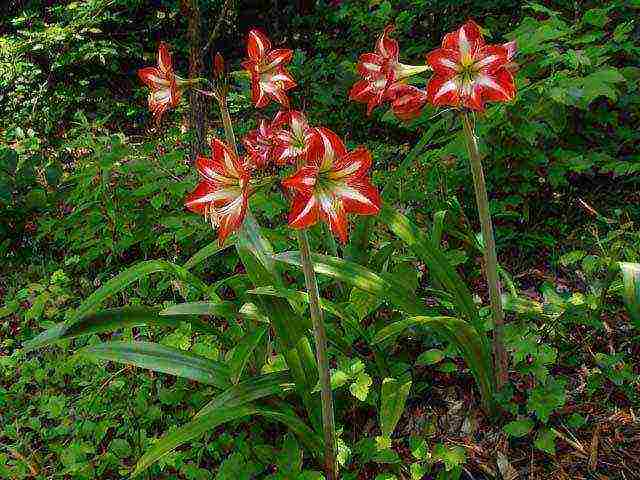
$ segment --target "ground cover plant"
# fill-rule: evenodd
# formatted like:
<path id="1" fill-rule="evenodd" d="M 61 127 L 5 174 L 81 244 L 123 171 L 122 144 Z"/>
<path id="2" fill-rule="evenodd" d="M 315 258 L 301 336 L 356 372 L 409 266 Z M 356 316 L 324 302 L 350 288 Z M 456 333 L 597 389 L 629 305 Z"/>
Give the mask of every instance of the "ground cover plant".
<path id="1" fill-rule="evenodd" d="M 638 118 L 638 8 L 632 0 L 590 4 L 485 2 L 295 2 L 274 6 L 224 0 L 167 2 L 85 0 L 80 2 L 19 2 L 2 7 L 0 193 L 3 267 L 0 273 L 0 478 L 341 478 L 345 479 L 574 478 L 635 478 L 638 472 L 640 280 Z"/>

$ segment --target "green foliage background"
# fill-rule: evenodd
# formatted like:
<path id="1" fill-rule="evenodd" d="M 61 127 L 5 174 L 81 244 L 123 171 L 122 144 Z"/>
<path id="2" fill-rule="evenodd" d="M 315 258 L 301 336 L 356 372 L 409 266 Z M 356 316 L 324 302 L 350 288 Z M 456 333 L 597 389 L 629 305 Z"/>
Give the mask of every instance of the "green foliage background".
<path id="1" fill-rule="evenodd" d="M 17 349 L 21 343 L 55 322 L 116 273 L 140 260 L 162 258 L 182 263 L 213 238 L 207 224 L 183 211 L 182 200 L 196 180 L 189 157 L 188 105 L 186 101 L 159 126 L 153 127 L 146 105 L 146 91 L 135 76 L 138 68 L 153 62 L 159 40 L 171 42 L 177 70 L 186 74 L 189 47 L 184 6 L 173 0 L 97 0 L 55 1 L 10 1 L 0 8 L 0 299 L 0 444 L 0 478 L 26 478 L 36 470 L 38 478 L 116 478 L 124 475 L 157 434 L 186 421 L 211 392 L 184 380 L 169 380 L 138 371 L 100 368 L 59 354 L 71 345 L 26 356 Z M 240 68 L 246 31 L 261 26 L 277 44 L 296 49 L 291 71 L 299 82 L 293 102 L 303 106 L 311 122 L 324 125 L 344 136 L 349 146 L 365 144 L 375 156 L 375 183 L 385 187 L 386 201 L 400 206 L 425 229 L 436 211 L 447 210 L 448 258 L 477 283 L 481 276 L 476 264 L 474 207 L 463 141 L 454 112 L 426 109 L 418 120 L 402 124 L 382 108 L 367 119 L 363 106 L 347 101 L 358 55 L 369 50 L 383 27 L 394 21 L 403 63 L 419 63 L 445 34 L 469 18 L 477 19 L 494 43 L 518 39 L 518 97 L 513 103 L 493 107 L 477 122 L 487 170 L 500 257 L 509 271 L 523 274 L 519 287 L 541 290 L 540 305 L 512 305 L 514 312 L 545 312 L 544 322 L 588 317 L 612 261 L 638 261 L 640 205 L 640 83 L 638 0 L 575 2 L 516 3 L 508 1 L 373 0 L 333 2 L 238 2 L 203 61 L 208 72 L 214 52 L 221 51 L 232 71 Z M 300 452 L 290 437 L 272 443 L 268 426 L 233 424 L 224 434 L 208 436 L 164 460 L 164 478 L 212 479 L 218 465 L 226 458 L 216 478 L 239 478 L 239 470 L 265 472 L 270 457 L 297 458 Z M 565 402 L 565 379 L 550 374 L 562 349 L 563 326 L 555 332 L 513 324 L 507 333 L 517 369 L 537 379 L 523 402 L 510 405 L 514 420 L 528 413 L 544 424 Z M 590 394 L 609 381 L 621 388 L 627 402 L 637 401 L 630 359 L 621 354 L 598 354 L 598 372 L 590 378 Z M 180 292 L 171 281 L 152 276 L 113 300 L 113 305 L 175 302 Z M 217 358 L 217 340 L 193 336 L 187 325 L 171 333 L 150 327 L 147 335 L 168 344 Z M 290 234 L 281 225 L 288 206 L 272 200 L 257 199 L 256 208 L 278 252 L 291 244 Z M 242 134 L 256 125 L 247 85 L 239 81 L 232 94 L 232 109 Z M 239 267 L 236 255 L 227 253 L 198 268 L 212 281 Z M 211 33 L 223 1 L 201 0 L 203 38 Z M 549 270 L 567 279 L 585 295 L 559 295 L 547 280 Z M 346 360 L 339 367 L 356 391 L 372 379 Z M 375 448 L 365 442 L 354 449 L 365 464 L 373 460 Z M 531 431 L 529 422 L 510 424 L 507 433 L 516 438 Z M 220 120 L 211 112 L 206 121 L 211 134 L 222 135 Z M 456 451 L 438 447 L 438 455 L 456 467 Z M 540 430 L 538 443 L 549 451 L 549 430 Z M 412 259 L 399 259 L 392 268 L 402 273 Z M 248 446 L 257 439 L 265 446 L 259 456 Z M 564 364 L 578 365 L 582 358 L 573 351 Z M 225 333 L 230 343 L 238 336 L 232 325 Z M 400 356 L 397 363 L 414 361 Z M 384 247 L 387 238 L 375 238 Z"/>

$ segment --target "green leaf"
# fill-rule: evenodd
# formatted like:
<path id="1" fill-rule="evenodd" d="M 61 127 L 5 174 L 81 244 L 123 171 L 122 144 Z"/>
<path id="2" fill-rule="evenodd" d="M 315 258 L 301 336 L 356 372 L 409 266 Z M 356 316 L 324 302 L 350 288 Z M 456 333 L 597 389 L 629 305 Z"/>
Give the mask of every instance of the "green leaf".
<path id="1" fill-rule="evenodd" d="M 345 326 L 362 336 L 366 336 L 366 331 L 360 325 L 350 312 L 333 302 L 320 298 L 320 306 L 323 310 L 341 320 Z M 275 296 L 287 299 L 295 304 L 304 303 L 309 304 L 309 298 L 307 293 L 295 290 L 279 287 L 267 286 L 253 289 L 246 292 L 255 295 L 260 295 Z M 312 328 L 309 320 L 306 328 Z"/>
<path id="2" fill-rule="evenodd" d="M 206 246 L 201 249 L 188 260 L 183 266 L 183 268 L 189 270 L 198 265 L 208 258 L 224 250 L 233 245 L 234 245 L 235 239 L 233 236 L 227 238 L 222 246 L 219 245 L 218 241 L 213 242 Z"/>
<path id="3" fill-rule="evenodd" d="M 311 396 L 311 392 L 316 383 L 318 376 L 315 358 L 308 339 L 306 335 L 308 322 L 303 320 L 286 300 L 282 298 L 268 298 L 264 296 L 257 297 L 260 310 L 269 318 L 274 329 L 277 341 L 289 367 L 297 388 L 310 415 L 319 422 L 320 416 L 320 405 L 318 399 Z M 273 286 L 275 288 L 283 288 L 284 284 L 272 258 L 273 252 L 271 245 L 261 234 L 259 225 L 249 212 L 240 231 L 236 243 L 236 249 L 246 271 L 255 287 Z"/>
<path id="4" fill-rule="evenodd" d="M 366 399 L 369 391 L 369 387 L 373 384 L 371 377 L 367 374 L 361 371 L 357 376 L 354 382 L 351 384 L 349 389 L 352 395 L 364 402 Z"/>
<path id="5" fill-rule="evenodd" d="M 259 415 L 269 419 L 281 422 L 297 435 L 308 447 L 316 455 L 322 450 L 322 439 L 314 432 L 285 404 L 279 403 L 273 406 L 265 406 L 249 404 L 240 406 L 220 408 L 195 418 L 183 426 L 164 435 L 141 457 L 136 466 L 132 476 L 137 476 L 162 457 L 177 447 L 201 436 L 208 431 L 212 430 L 218 426 L 233 420 L 244 418 L 253 415 Z"/>
<path id="6" fill-rule="evenodd" d="M 431 274 L 446 290 L 452 294 L 459 314 L 472 322 L 477 328 L 481 327 L 478 311 L 468 288 L 450 264 L 443 252 L 423 235 L 414 224 L 410 222 L 408 218 L 388 206 L 384 206 L 377 218 L 407 244 L 411 249 L 429 268 Z"/>
<path id="7" fill-rule="evenodd" d="M 555 444 L 556 434 L 553 429 L 544 428 L 537 432 L 536 438 L 534 442 L 535 447 L 551 455 L 555 455 Z"/>
<path id="8" fill-rule="evenodd" d="M 383 437 L 390 438 L 404 410 L 405 405 L 412 383 L 411 381 L 401 383 L 397 380 L 393 378 L 385 378 L 382 382 L 380 412 L 379 410 L 381 431 Z"/>
<path id="9" fill-rule="evenodd" d="M 29 351 L 64 340 L 92 334 L 96 334 L 111 331 L 118 329 L 151 325 L 177 327 L 183 321 L 191 324 L 194 329 L 204 333 L 218 335 L 218 331 L 195 317 L 160 315 L 161 309 L 150 307 L 123 307 L 121 308 L 104 310 L 94 314 L 85 316 L 74 323 L 60 323 L 50 328 L 24 344 L 24 351 Z"/>
<path id="10" fill-rule="evenodd" d="M 524 419 L 515 420 L 508 423 L 502 428 L 508 435 L 512 437 L 519 438 L 524 436 L 530 433 L 534 426 L 533 420 L 529 418 L 522 418 Z"/>
<path id="11" fill-rule="evenodd" d="M 71 324 L 93 311 L 98 307 L 108 298 L 123 290 L 132 283 L 155 273 L 161 272 L 170 274 L 174 277 L 192 286 L 204 294 L 207 294 L 208 288 L 206 284 L 182 267 L 162 260 L 152 260 L 139 263 L 127 269 L 108 281 L 81 303 L 70 319 Z"/>
<path id="12" fill-rule="evenodd" d="M 136 366 L 154 371 L 187 378 L 222 389 L 228 388 L 230 384 L 229 378 L 230 374 L 229 368 L 225 365 L 207 358 L 185 351 L 155 343 L 147 342 L 105 342 L 80 349 L 77 354 L 96 360 L 107 360 Z"/>
<path id="13" fill-rule="evenodd" d="M 488 346 L 484 339 L 472 325 L 467 322 L 451 317 L 436 317 L 418 316 L 395 322 L 383 328 L 375 334 L 373 343 L 379 343 L 397 335 L 409 327 L 423 326 L 431 328 L 438 334 L 455 345 L 473 374 L 481 394 L 485 408 L 492 412 L 494 405 L 493 393 L 494 389 L 494 379 L 492 357 Z"/>
<path id="14" fill-rule="evenodd" d="M 430 349 L 420 354 L 416 360 L 416 365 L 431 365 L 435 364 L 439 362 L 444 358 L 444 354 L 441 350 L 437 349 Z"/>
<path id="15" fill-rule="evenodd" d="M 425 313 L 425 307 L 421 306 L 417 298 L 411 293 L 407 291 L 401 283 L 396 281 L 391 277 L 383 277 L 359 265 L 334 257 L 316 254 L 311 254 L 316 273 L 328 275 L 362 290 L 385 298 L 397 307 L 410 314 Z M 301 266 L 299 252 L 290 251 L 278 254 L 273 257 L 278 261 L 299 267 Z"/>
<path id="16" fill-rule="evenodd" d="M 200 301 L 202 302 L 193 302 L 177 304 L 166 308 L 160 312 L 160 315 L 207 315 L 225 318 L 229 316 L 234 316 L 238 314 L 237 309 L 234 303 L 226 301 L 212 302 Z"/>
<path id="17" fill-rule="evenodd" d="M 290 373 L 286 371 L 279 371 L 281 372 L 269 373 L 250 378 L 232 386 L 218 395 L 208 403 L 196 414 L 194 418 L 204 416 L 220 408 L 230 408 L 247 404 L 263 398 L 275 396 L 282 396 L 294 389 L 295 385 L 292 383 Z"/>
<path id="18" fill-rule="evenodd" d="M 237 384 L 250 357 L 259 344 L 268 328 L 269 327 L 264 326 L 253 329 L 255 330 L 248 333 L 239 341 L 238 345 L 234 348 L 232 356 L 229 362 L 229 366 L 231 373 L 230 377 L 233 384 Z"/>
<path id="19" fill-rule="evenodd" d="M 624 289 L 623 294 L 625 305 L 636 327 L 640 328 L 640 263 L 619 262 L 620 267 L 622 272 Z"/>
<path id="20" fill-rule="evenodd" d="M 566 382 L 564 379 L 557 379 L 550 376 L 544 384 L 538 385 L 530 392 L 527 407 L 529 412 L 534 412 L 539 419 L 544 423 L 548 421 L 550 416 L 555 410 L 560 408 L 564 405 L 566 398 L 565 386 Z"/>
<path id="21" fill-rule="evenodd" d="M 439 460 L 444 463 L 446 471 L 450 471 L 459 466 L 465 465 L 466 455 L 464 448 L 460 446 L 447 447 L 441 444 L 435 444 L 432 455 L 435 460 Z"/>

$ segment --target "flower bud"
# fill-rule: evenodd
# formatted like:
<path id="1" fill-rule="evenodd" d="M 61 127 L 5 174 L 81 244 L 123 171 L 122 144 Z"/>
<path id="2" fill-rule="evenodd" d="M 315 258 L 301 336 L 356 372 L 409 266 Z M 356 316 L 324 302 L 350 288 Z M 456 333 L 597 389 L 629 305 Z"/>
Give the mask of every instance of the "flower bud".
<path id="1" fill-rule="evenodd" d="M 220 53 L 216 53 L 214 59 L 214 70 L 217 77 L 223 76 L 224 72 L 224 60 Z"/>

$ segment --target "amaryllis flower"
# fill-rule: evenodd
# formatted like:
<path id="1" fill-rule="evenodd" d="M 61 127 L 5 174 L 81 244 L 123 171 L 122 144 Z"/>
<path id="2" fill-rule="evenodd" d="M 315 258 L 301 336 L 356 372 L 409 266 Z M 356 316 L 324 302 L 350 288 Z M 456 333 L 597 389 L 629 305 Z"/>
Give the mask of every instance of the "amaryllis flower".
<path id="1" fill-rule="evenodd" d="M 310 158 L 308 163 L 291 176 L 282 181 L 283 186 L 292 190 L 294 194 L 288 224 L 295 229 L 305 229 L 323 219 L 328 224 L 332 232 L 345 244 L 348 237 L 348 225 L 347 214 L 374 215 L 379 212 L 381 205 L 380 195 L 367 176 L 372 163 L 371 155 L 363 146 L 348 153 L 343 143 L 336 134 L 325 128 L 318 128 Z"/>
<path id="2" fill-rule="evenodd" d="M 263 168 L 273 161 L 275 157 L 275 149 L 277 145 L 277 136 L 281 131 L 283 113 L 279 112 L 276 116 L 273 121 L 261 120 L 257 129 L 251 131 L 243 138 L 243 143 L 250 156 L 252 165 L 256 168 Z"/>
<path id="3" fill-rule="evenodd" d="M 172 65 L 172 61 L 167 44 L 162 41 L 159 46 L 158 55 L 158 67 L 146 67 L 138 70 L 138 75 L 142 82 L 149 86 L 151 90 L 148 99 L 149 109 L 158 120 L 168 108 L 174 108 L 180 102 L 182 86 L 186 82 L 175 74 Z"/>
<path id="4" fill-rule="evenodd" d="M 278 120 L 283 124 L 287 125 L 289 128 L 280 128 L 276 134 L 276 145 L 274 149 L 275 160 L 277 164 L 282 165 L 295 162 L 299 159 L 307 159 L 314 138 L 317 134 L 317 130 L 309 125 L 305 116 L 302 112 L 296 111 L 288 111 L 286 112 L 280 112 L 274 121 Z"/>
<path id="5" fill-rule="evenodd" d="M 229 147 L 218 139 L 213 139 L 211 145 L 212 153 L 211 158 L 199 156 L 196 161 L 196 166 L 201 179 L 194 192 L 190 193 L 185 202 L 185 206 L 192 211 L 203 215 L 210 220 L 213 226 L 218 228 L 218 237 L 221 245 L 230 233 L 237 230 L 242 224 L 245 217 L 250 193 L 250 175 L 240 159 L 231 151 Z"/>
<path id="6" fill-rule="evenodd" d="M 388 25 L 377 41 L 374 52 L 362 54 L 357 65 L 357 70 L 364 79 L 355 83 L 350 92 L 350 99 L 358 102 L 367 104 L 367 114 L 370 115 L 374 108 L 386 101 L 394 99 L 388 93 L 388 89 L 398 82 L 402 80 L 430 69 L 429 65 L 418 66 L 406 65 L 399 62 L 399 43 L 388 35 L 394 30 L 394 25 Z"/>
<path id="7" fill-rule="evenodd" d="M 409 120 L 419 116 L 428 99 L 426 91 L 411 85 L 398 83 L 391 86 L 387 92 L 387 96 L 392 99 L 391 106 L 392 110 L 397 117 L 402 120 Z"/>
<path id="8" fill-rule="evenodd" d="M 296 83 L 284 66 L 291 61 L 293 51 L 289 49 L 272 49 L 270 40 L 261 32 L 257 30 L 251 30 L 248 37 L 247 48 L 248 59 L 241 63 L 251 76 L 252 88 L 252 99 L 255 106 L 261 108 L 266 106 L 273 100 L 288 108 L 289 102 L 286 91 L 295 87 Z"/>
<path id="9" fill-rule="evenodd" d="M 515 53 L 515 44 L 497 45 L 486 45 L 476 22 L 469 21 L 456 31 L 446 35 L 442 43 L 442 47 L 433 51 L 427 55 L 427 61 L 435 71 L 427 86 L 429 101 L 436 105 L 463 106 L 478 111 L 484 110 L 484 103 L 488 101 L 498 102 L 511 100 L 515 95 L 515 86 L 509 62 Z"/>

